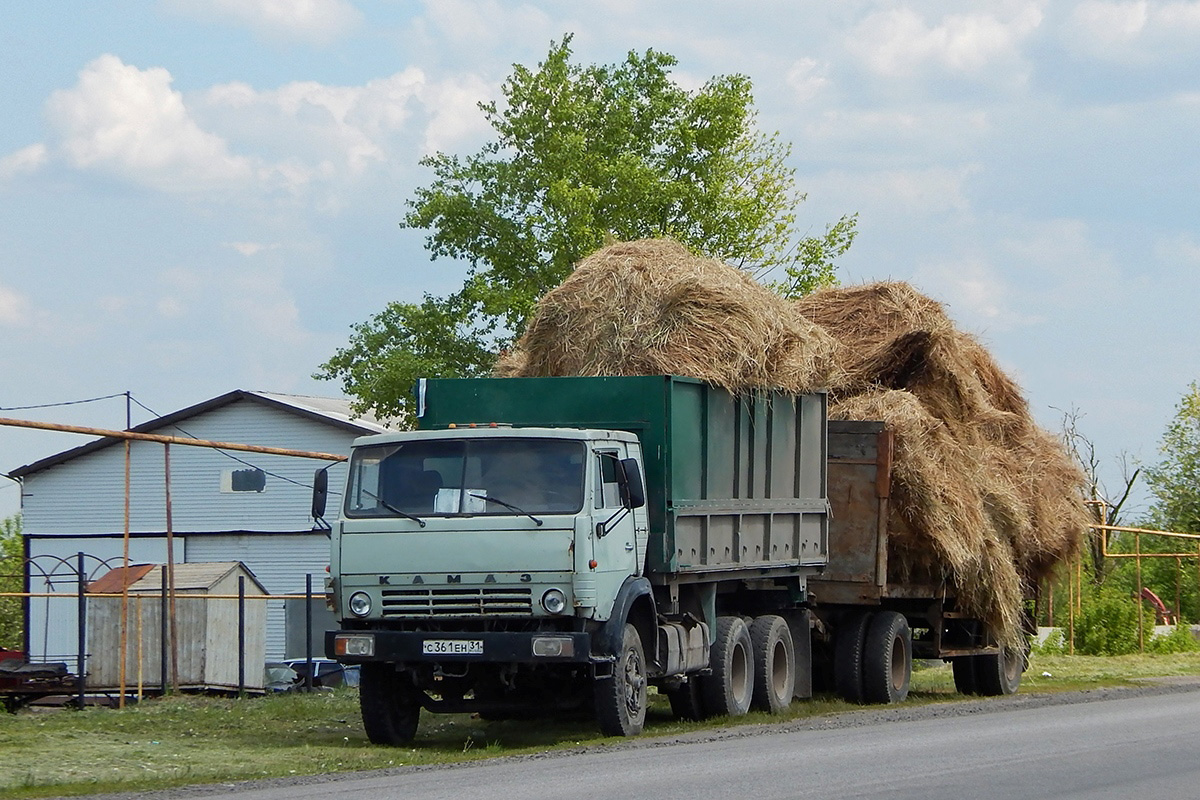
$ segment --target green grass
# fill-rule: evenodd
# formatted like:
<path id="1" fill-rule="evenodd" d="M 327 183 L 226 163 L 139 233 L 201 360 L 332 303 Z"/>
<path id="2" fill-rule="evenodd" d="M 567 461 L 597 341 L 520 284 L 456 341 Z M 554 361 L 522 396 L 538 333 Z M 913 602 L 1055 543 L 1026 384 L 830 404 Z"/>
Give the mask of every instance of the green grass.
<path id="1" fill-rule="evenodd" d="M 0 797 L 22 798 L 162 788 L 190 784 L 452 762 L 604 743 L 591 721 L 487 722 L 464 715 L 424 715 L 414 748 L 379 748 L 368 744 L 360 724 L 355 691 L 340 690 L 309 695 L 279 695 L 243 700 L 179 696 L 133 704 L 123 710 L 92 708 L 83 711 L 28 709 L 14 715 L 0 714 Z M 1157 676 L 1200 675 L 1200 653 L 1161 656 L 1086 657 L 1036 656 L 1023 680 L 1022 692 L 1047 692 L 1128 684 Z M 828 696 L 796 703 L 783 718 L 754 713 L 739 719 L 689 723 L 674 721 L 664 698 L 654 696 L 645 736 L 664 736 L 713 728 L 807 718 L 859 708 Z M 959 701 L 948 665 L 915 669 L 909 704 Z"/>

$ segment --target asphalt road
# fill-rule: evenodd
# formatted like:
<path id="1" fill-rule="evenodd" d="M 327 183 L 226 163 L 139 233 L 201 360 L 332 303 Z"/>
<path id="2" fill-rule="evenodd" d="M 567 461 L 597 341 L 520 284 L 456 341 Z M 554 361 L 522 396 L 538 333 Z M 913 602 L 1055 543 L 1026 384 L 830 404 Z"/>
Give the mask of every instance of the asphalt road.
<path id="1" fill-rule="evenodd" d="M 921 798 L 1092 798 L 1186 798 L 1200 795 L 1200 687 L 1193 685 L 1128 692 L 1117 691 L 1048 700 L 1010 698 L 904 710 L 867 711 L 790 726 L 767 726 L 585 750 L 574 753 L 503 759 L 466 766 L 328 777 L 317 782 L 245 784 L 157 793 L 140 797 L 202 797 L 206 800 L 285 800 L 363 797 L 375 800 L 465 800 L 507 798 L 559 800 L 575 796 L 702 800 L 734 798 Z"/>

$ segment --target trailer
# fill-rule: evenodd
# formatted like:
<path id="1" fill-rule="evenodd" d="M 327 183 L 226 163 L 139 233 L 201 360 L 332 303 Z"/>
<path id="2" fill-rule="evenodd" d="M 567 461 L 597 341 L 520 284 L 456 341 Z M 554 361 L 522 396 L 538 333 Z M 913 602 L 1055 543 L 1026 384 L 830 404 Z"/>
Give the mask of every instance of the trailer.
<path id="1" fill-rule="evenodd" d="M 421 382 L 417 394 L 419 430 L 356 439 L 338 520 L 331 526 L 331 568 L 326 594 L 342 625 L 325 637 L 328 657 L 361 666 L 360 700 L 365 729 L 373 743 L 402 744 L 414 738 L 420 712 L 473 712 L 492 717 L 592 711 L 605 734 L 631 736 L 643 728 L 650 685 L 668 696 L 674 713 L 685 719 L 783 710 L 827 677 L 851 701 L 899 701 L 906 695 L 914 650 L 963 660 L 963 680 L 986 671 L 975 658 L 998 655 L 978 621 L 960 617 L 943 589 L 889 585 L 886 577 L 889 437 L 878 422 L 866 432 L 827 425 L 826 395 L 734 394 L 692 379 L 670 376 L 433 380 Z M 313 512 L 323 516 L 325 487 L 318 477 Z"/>
<path id="2" fill-rule="evenodd" d="M 828 490 L 832 514 L 829 562 L 822 574 L 810 579 L 811 607 L 817 622 L 815 667 L 821 683 L 852 702 L 897 702 L 905 697 L 911 658 L 950 661 L 957 689 L 964 694 L 998 695 L 1015 693 L 1027 664 L 1025 651 L 1001 647 L 990 627 L 959 607 L 952 584 L 944 578 L 938 583 L 897 582 L 889 579 L 889 558 L 894 545 L 890 523 L 894 436 L 882 421 L 828 421 Z"/>

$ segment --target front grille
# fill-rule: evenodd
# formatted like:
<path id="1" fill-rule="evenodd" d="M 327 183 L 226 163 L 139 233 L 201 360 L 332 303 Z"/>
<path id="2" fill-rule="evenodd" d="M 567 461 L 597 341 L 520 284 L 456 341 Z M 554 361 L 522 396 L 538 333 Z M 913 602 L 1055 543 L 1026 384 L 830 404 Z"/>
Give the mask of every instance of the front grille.
<path id="1" fill-rule="evenodd" d="M 510 588 L 469 588 L 454 588 L 383 590 L 383 615 L 389 617 L 419 618 L 428 617 L 526 616 L 532 615 L 532 598 L 530 589 Z"/>

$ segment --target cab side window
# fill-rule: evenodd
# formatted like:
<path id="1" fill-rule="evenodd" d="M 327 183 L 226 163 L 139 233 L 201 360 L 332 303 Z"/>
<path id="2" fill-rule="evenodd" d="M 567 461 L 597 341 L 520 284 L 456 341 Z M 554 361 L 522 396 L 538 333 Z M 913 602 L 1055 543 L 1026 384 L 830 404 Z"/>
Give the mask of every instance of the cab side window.
<path id="1" fill-rule="evenodd" d="M 600 451 L 598 455 L 597 483 L 595 494 L 595 507 L 600 508 L 615 508 L 621 506 L 616 470 L 616 463 L 619 456 L 618 451 Z"/>

